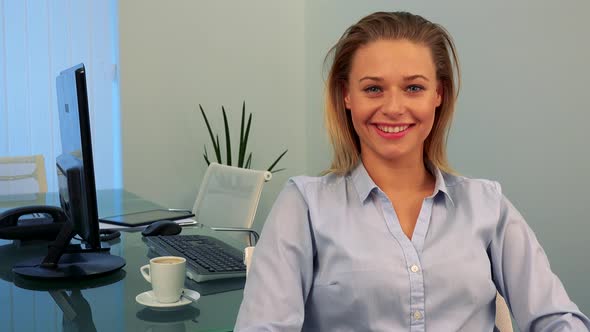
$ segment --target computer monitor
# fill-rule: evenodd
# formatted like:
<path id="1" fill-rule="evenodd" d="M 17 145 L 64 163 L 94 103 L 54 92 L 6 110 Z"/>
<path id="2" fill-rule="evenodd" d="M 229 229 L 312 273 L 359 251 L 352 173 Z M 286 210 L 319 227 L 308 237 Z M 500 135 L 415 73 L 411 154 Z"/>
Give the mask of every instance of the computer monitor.
<path id="1" fill-rule="evenodd" d="M 85 68 L 82 63 L 61 72 L 56 81 L 62 154 L 56 158 L 60 203 L 66 217 L 66 220 L 55 241 L 51 243 L 46 257 L 16 264 L 12 269 L 16 274 L 26 277 L 49 279 L 79 279 L 98 276 L 119 270 L 125 265 L 125 260 L 121 257 L 110 255 L 101 248 L 92 152 L 90 122 Z M 78 234 L 86 246 L 69 249 L 70 240 Z"/>
<path id="2" fill-rule="evenodd" d="M 83 63 L 62 71 L 56 79 L 56 85 L 62 154 L 56 158 L 56 162 L 58 177 L 60 203 L 68 220 L 73 223 L 74 229 L 90 247 L 96 248 L 100 246 L 99 226 L 91 135 L 86 77 L 86 72 Z M 80 188 L 80 193 L 71 192 L 76 190 Z"/>

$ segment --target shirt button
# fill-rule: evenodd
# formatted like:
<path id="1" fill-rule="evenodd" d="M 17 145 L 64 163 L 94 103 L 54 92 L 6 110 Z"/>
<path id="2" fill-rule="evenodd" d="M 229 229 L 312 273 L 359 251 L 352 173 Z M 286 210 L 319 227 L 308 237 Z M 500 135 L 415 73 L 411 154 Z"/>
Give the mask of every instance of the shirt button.
<path id="1" fill-rule="evenodd" d="M 411 271 L 415 273 L 419 272 L 420 268 L 416 265 L 415 264 L 411 266 L 410 269 Z"/>
<path id="2" fill-rule="evenodd" d="M 416 320 L 420 320 L 422 317 L 422 315 L 420 311 L 415 311 L 413 314 L 414 319 Z"/>

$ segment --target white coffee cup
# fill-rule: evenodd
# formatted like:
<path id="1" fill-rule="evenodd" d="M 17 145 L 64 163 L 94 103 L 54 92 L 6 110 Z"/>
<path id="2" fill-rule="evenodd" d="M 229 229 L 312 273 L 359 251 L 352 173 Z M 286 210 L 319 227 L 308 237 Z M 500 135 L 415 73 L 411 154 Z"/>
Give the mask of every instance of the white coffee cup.
<path id="1" fill-rule="evenodd" d="M 149 265 L 145 265 L 140 268 L 140 272 L 147 281 L 151 283 L 153 291 L 157 301 L 163 303 L 171 303 L 176 302 L 180 299 L 183 289 L 186 272 L 186 259 L 182 257 L 170 256 L 164 256 L 151 259 Z"/>

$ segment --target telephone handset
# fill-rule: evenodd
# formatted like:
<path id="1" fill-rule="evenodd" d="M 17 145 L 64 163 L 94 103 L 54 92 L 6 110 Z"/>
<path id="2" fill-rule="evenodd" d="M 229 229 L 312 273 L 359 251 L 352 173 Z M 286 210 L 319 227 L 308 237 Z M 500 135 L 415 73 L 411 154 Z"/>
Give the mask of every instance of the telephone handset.
<path id="1" fill-rule="evenodd" d="M 59 232 L 65 220 L 65 216 L 63 210 L 59 207 L 44 205 L 37 205 L 35 206 L 27 206 L 14 208 L 0 213 L 0 238 L 5 239 L 10 239 L 31 240 L 35 239 L 48 240 L 54 240 Z M 24 216 L 32 216 L 28 218 L 20 218 Z"/>

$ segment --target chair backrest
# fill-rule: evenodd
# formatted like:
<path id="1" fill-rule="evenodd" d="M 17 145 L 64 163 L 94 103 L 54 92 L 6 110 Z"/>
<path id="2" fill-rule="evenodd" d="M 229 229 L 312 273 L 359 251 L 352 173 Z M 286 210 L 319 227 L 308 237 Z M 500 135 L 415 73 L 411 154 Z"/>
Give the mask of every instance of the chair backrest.
<path id="1" fill-rule="evenodd" d="M 203 179 L 192 211 L 197 221 L 209 226 L 234 227 L 250 228 L 253 223 L 264 182 L 272 179 L 272 173 L 265 171 L 253 170 L 218 164 L 212 162 L 208 168 Z"/>
<path id="2" fill-rule="evenodd" d="M 496 301 L 496 315 L 495 324 L 497 328 L 498 328 L 500 332 L 513 332 L 512 322 L 510 312 L 506 302 L 504 298 L 497 292 Z"/>
<path id="3" fill-rule="evenodd" d="M 0 195 L 13 195 L 24 194 L 43 193 L 47 192 L 47 186 L 44 159 L 42 155 L 32 155 L 34 156 L 12 157 L 0 157 Z"/>

